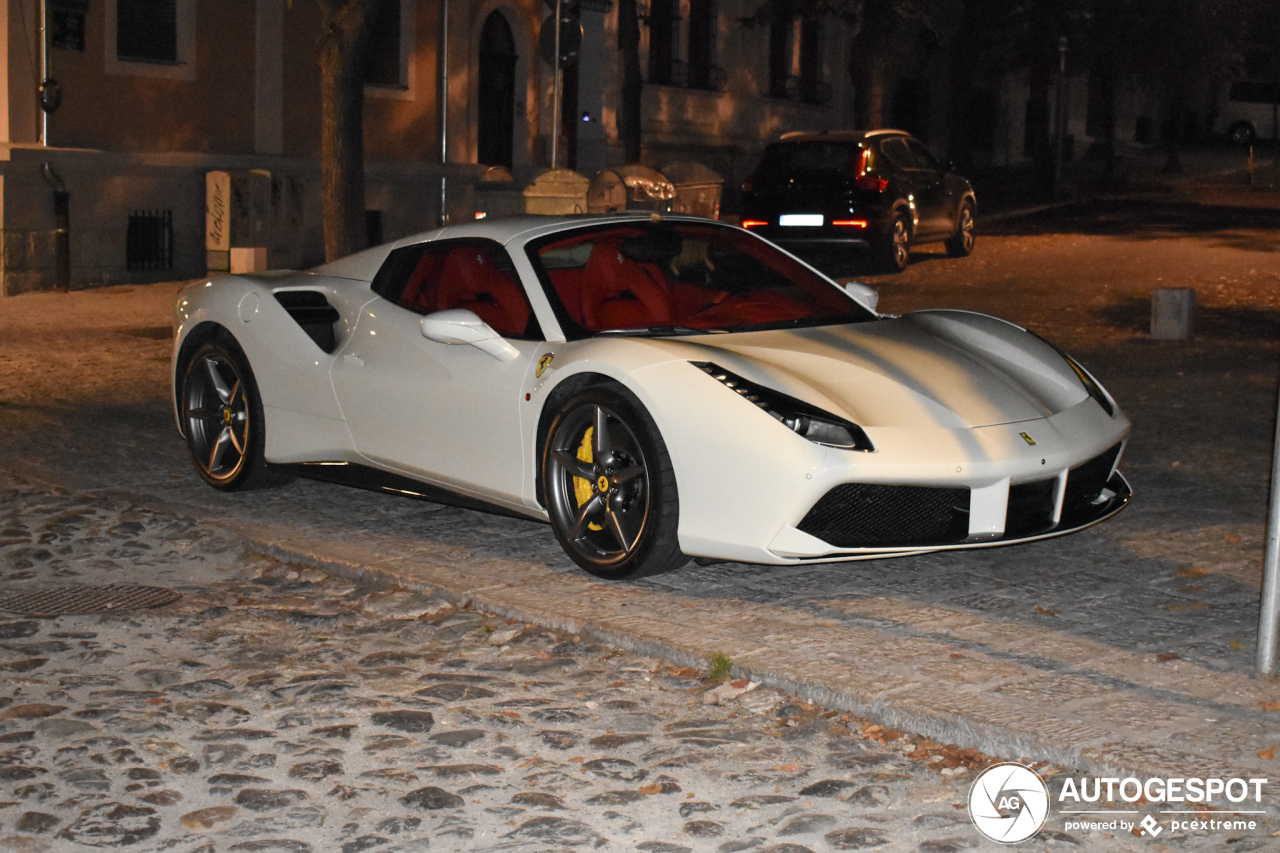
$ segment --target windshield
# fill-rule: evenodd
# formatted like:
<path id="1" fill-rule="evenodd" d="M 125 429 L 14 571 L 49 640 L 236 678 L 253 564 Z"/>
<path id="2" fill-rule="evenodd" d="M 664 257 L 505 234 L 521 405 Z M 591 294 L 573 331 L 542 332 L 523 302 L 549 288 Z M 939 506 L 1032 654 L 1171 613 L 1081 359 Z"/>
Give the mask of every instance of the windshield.
<path id="1" fill-rule="evenodd" d="M 607 333 L 673 335 L 843 324 L 874 320 L 874 316 L 832 283 L 772 245 L 738 229 L 701 223 L 663 221 L 619 223 L 561 233 L 531 243 L 527 250 L 569 340 Z"/>

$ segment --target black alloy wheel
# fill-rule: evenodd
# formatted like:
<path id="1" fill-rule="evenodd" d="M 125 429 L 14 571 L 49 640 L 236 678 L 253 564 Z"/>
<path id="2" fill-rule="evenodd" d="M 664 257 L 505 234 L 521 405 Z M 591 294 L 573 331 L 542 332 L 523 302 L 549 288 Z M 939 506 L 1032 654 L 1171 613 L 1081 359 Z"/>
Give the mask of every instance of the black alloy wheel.
<path id="1" fill-rule="evenodd" d="M 263 456 L 265 437 L 262 408 L 254 378 L 242 353 L 234 344 L 215 341 L 201 346 L 187 363 L 180 391 L 181 420 L 191 458 L 202 478 L 214 488 L 227 491 L 251 489 L 269 485 L 277 479 L 268 472 Z"/>
<path id="2" fill-rule="evenodd" d="M 680 551 L 677 536 L 679 509 L 674 473 L 664 444 L 653 421 L 640 404 L 622 392 L 602 387 L 586 390 L 568 401 L 552 422 L 544 449 L 543 474 L 547 506 L 555 535 L 570 558 L 591 574 L 612 579 L 656 574 L 679 567 L 688 559 Z"/>
<path id="3" fill-rule="evenodd" d="M 975 243 L 975 222 L 974 211 L 972 203 L 965 201 L 962 206 L 958 215 L 955 233 L 946 241 L 945 245 L 948 256 L 955 258 L 967 257 L 972 253 Z"/>
<path id="4" fill-rule="evenodd" d="M 888 233 L 880 245 L 880 261 L 886 271 L 896 273 L 904 271 L 908 266 L 910 258 L 910 227 L 904 214 L 896 213 Z"/>

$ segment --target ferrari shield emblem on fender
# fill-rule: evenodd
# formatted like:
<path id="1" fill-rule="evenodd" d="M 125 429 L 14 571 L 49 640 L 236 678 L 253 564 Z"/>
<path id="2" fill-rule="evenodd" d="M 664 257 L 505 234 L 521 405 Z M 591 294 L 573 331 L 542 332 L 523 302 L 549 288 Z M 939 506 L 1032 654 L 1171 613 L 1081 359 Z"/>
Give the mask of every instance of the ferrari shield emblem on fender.
<path id="1" fill-rule="evenodd" d="M 1021 432 L 1020 435 L 1029 446 L 1034 446 L 1038 443 L 1026 432 Z"/>
<path id="2" fill-rule="evenodd" d="M 540 358 L 536 367 L 535 378 L 540 378 L 551 363 L 554 357 L 552 353 L 547 353 Z"/>

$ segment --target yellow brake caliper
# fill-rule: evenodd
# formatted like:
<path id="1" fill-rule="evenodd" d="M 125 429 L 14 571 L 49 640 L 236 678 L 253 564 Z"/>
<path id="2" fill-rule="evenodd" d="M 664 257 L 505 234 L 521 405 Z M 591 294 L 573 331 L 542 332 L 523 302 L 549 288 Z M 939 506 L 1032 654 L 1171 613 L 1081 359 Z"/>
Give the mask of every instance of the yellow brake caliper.
<path id="1" fill-rule="evenodd" d="M 593 491 L 592 483 L 584 478 L 574 477 L 574 491 L 578 506 L 581 507 L 591 499 Z M 593 463 L 592 440 L 594 429 L 593 425 L 586 430 L 576 455 L 578 460 L 588 463 Z M 588 529 L 595 531 L 603 530 L 602 526 L 589 522 Z"/>

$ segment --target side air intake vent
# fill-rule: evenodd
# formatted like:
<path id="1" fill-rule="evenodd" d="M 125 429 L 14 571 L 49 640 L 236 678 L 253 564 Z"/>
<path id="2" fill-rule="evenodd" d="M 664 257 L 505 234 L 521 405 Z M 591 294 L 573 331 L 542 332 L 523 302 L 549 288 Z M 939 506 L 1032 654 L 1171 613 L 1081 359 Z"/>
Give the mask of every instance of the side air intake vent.
<path id="1" fill-rule="evenodd" d="M 340 318 L 337 310 L 330 305 L 323 293 L 309 290 L 275 292 L 274 296 L 291 317 L 324 352 L 331 353 L 336 349 L 336 339 L 334 325 Z"/>

